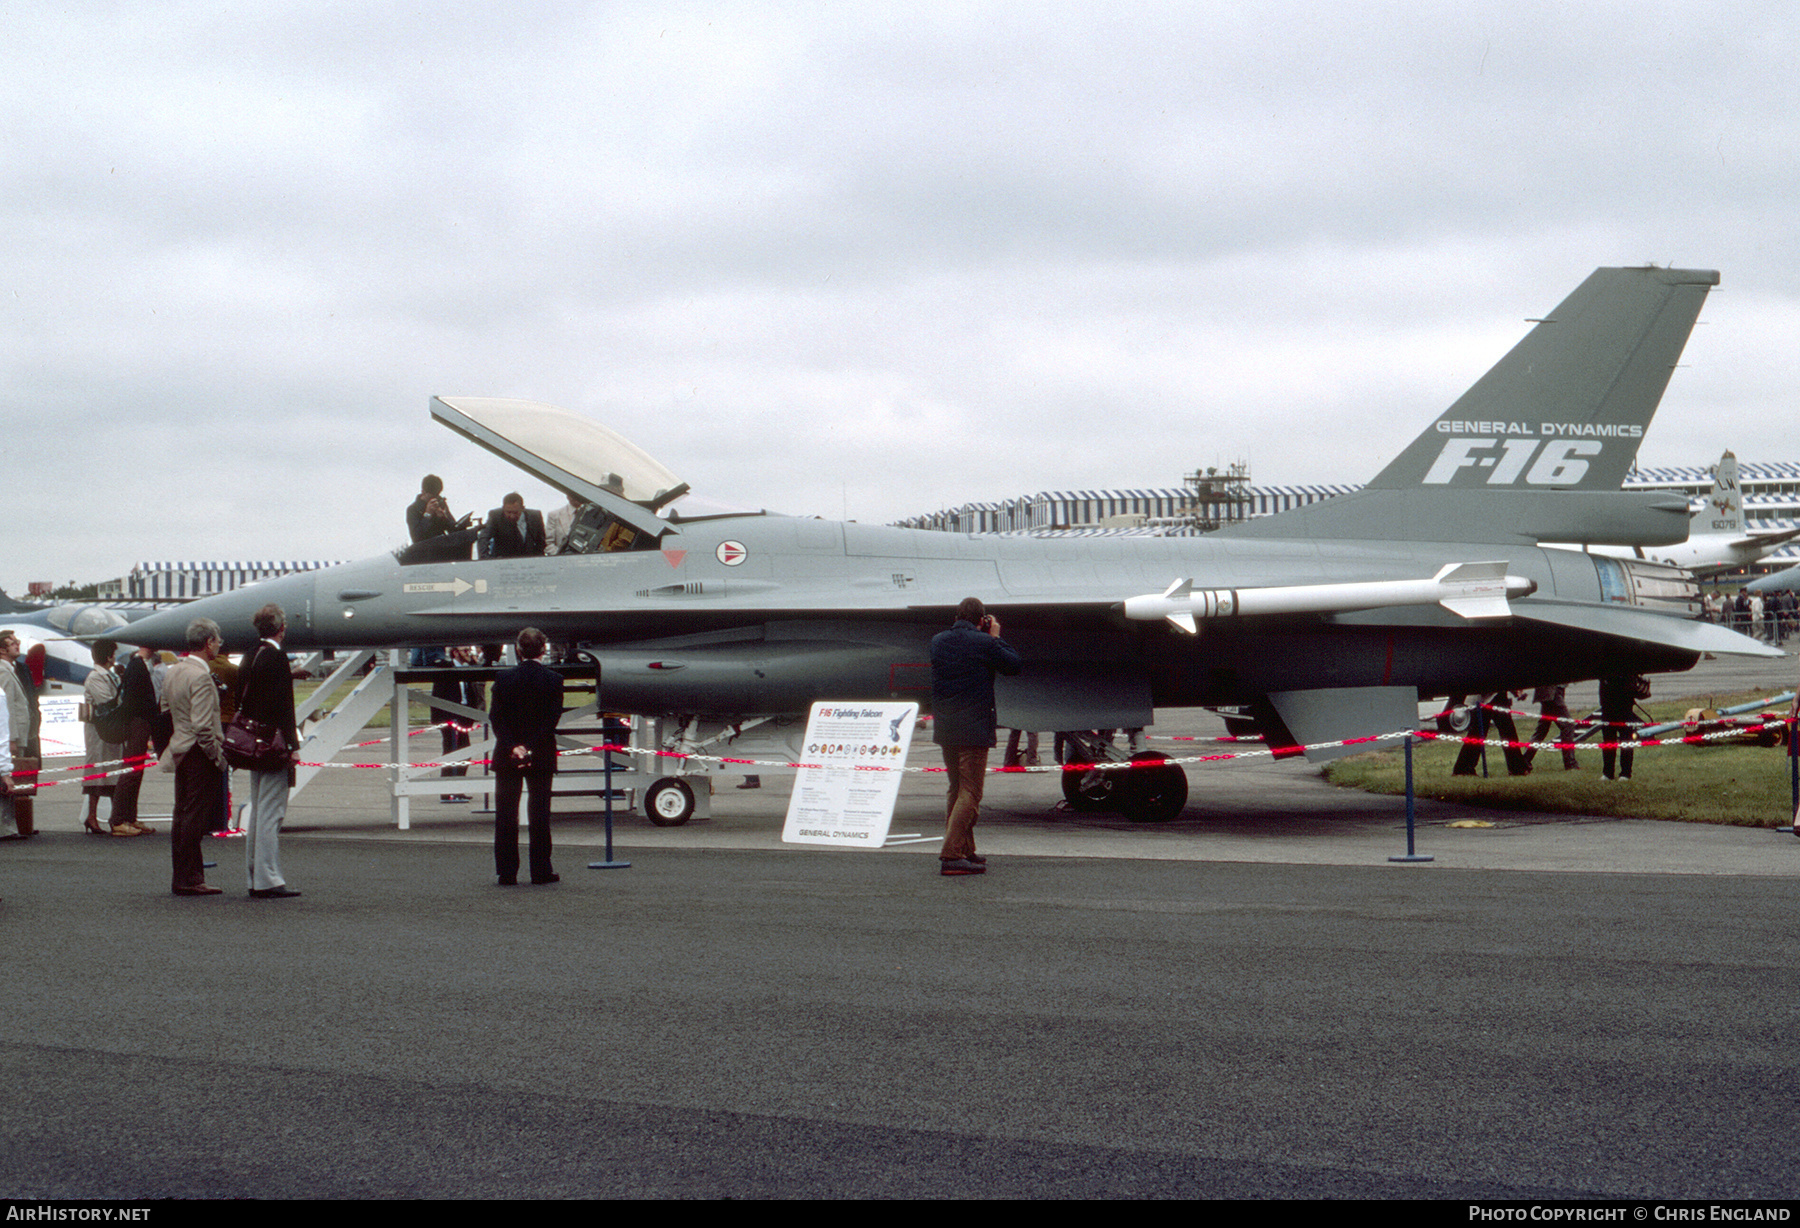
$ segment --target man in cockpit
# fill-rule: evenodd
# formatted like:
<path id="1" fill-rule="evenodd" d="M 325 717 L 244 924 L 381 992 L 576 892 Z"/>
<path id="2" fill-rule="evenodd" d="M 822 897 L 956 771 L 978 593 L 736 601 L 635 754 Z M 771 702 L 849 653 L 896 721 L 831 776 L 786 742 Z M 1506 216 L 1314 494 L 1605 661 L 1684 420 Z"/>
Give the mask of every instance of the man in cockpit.
<path id="1" fill-rule="evenodd" d="M 563 549 L 575 520 L 587 503 L 580 495 L 570 493 L 566 504 L 550 513 L 547 520 L 547 536 L 548 540 L 547 553 L 559 553 Z"/>
<path id="2" fill-rule="evenodd" d="M 491 510 L 479 538 L 478 555 L 481 559 L 541 556 L 545 553 L 546 535 L 542 511 L 525 508 L 522 494 L 515 492 L 504 496 L 502 507 Z"/>

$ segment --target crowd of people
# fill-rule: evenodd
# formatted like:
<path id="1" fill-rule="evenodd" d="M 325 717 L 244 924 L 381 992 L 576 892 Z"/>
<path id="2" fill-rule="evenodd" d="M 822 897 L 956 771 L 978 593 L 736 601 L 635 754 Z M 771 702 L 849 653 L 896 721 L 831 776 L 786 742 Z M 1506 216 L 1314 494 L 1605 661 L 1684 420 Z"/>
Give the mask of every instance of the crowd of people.
<path id="1" fill-rule="evenodd" d="M 223 651 L 223 634 L 213 619 L 196 617 L 186 628 L 186 653 L 176 656 L 138 648 L 121 664 L 115 640 L 97 640 L 80 712 L 86 735 L 83 789 L 88 806 L 83 828 L 92 834 L 124 838 L 155 834 L 136 812 L 144 772 L 156 766 L 173 775 L 174 795 L 170 830 L 171 892 L 180 897 L 218 896 L 224 890 L 206 881 L 203 839 L 232 830 L 231 770 L 247 770 L 249 785 L 244 824 L 246 889 L 252 899 L 299 898 L 281 868 L 280 837 L 301 748 L 293 684 L 303 674 L 285 653 L 286 615 L 280 606 L 269 602 L 252 617 L 258 641 L 235 666 Z M 535 885 L 560 881 L 551 864 L 549 821 L 552 778 L 557 766 L 555 731 L 563 713 L 563 679 L 542 663 L 549 642 L 540 630 L 526 627 L 515 642 L 520 666 L 496 674 L 487 717 L 497 739 L 493 759 L 496 788 L 495 863 L 500 885 L 516 885 L 519 866 L 518 821 L 521 798 L 529 795 L 530 879 Z M 0 839 L 35 835 L 30 812 L 37 757 L 37 698 L 43 679 L 20 661 L 16 634 L 0 632 Z M 478 709 L 482 702 L 480 683 L 463 688 L 452 675 L 455 692 L 434 684 L 434 698 Z M 468 746 L 470 722 L 466 713 L 446 714 L 445 751 Z M 456 649 L 457 664 L 475 664 L 474 650 Z M 483 664 L 498 663 L 499 645 L 483 651 Z"/>
<path id="2" fill-rule="evenodd" d="M 178 657 L 139 647 L 121 661 L 117 641 L 100 638 L 90 648 L 93 665 L 83 686 L 85 832 L 126 839 L 156 834 L 137 809 L 145 772 L 156 765 L 175 776 L 175 802 L 170 831 L 173 894 L 184 896 L 221 894 L 205 882 L 202 838 L 231 828 L 228 747 L 245 746 L 234 765 L 249 769 L 251 786 L 245 831 L 247 887 L 252 898 L 288 898 L 300 894 L 285 882 L 280 868 L 279 839 L 299 744 L 294 715 L 293 672 L 281 644 L 287 624 L 281 607 L 268 603 L 253 618 L 260 642 L 237 667 L 222 651 L 221 630 L 210 619 L 195 619 L 187 629 L 187 654 Z M 0 689 L 4 689 L 4 765 L 0 765 L 0 837 L 24 839 L 36 833 L 31 807 L 35 771 L 40 765 L 38 696 L 44 686 L 41 669 L 13 668 L 19 641 L 12 631 L 0 631 Z"/>
<path id="3" fill-rule="evenodd" d="M 1789 637 L 1800 632 L 1800 597 L 1789 589 L 1764 593 L 1740 587 L 1734 596 L 1718 590 L 1706 590 L 1702 596 L 1703 615 L 1710 621 L 1721 624 L 1748 636 L 1779 646 Z"/>

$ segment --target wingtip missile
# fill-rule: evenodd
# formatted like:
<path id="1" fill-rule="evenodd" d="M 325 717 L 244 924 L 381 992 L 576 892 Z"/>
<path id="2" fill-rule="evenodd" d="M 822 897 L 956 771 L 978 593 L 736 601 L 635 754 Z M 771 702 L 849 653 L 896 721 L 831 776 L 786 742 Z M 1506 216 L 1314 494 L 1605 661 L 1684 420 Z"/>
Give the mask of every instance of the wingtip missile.
<path id="1" fill-rule="evenodd" d="M 1136 622 L 1165 619 L 1190 635 L 1197 632 L 1196 620 L 1248 615 L 1324 613 L 1435 603 L 1465 619 L 1506 618 L 1512 613 L 1508 600 L 1535 592 L 1538 585 L 1530 579 L 1507 575 L 1505 560 L 1446 564 L 1432 578 L 1246 589 L 1195 590 L 1191 578 L 1178 579 L 1163 592 L 1127 598 L 1122 604 L 1125 617 Z"/>

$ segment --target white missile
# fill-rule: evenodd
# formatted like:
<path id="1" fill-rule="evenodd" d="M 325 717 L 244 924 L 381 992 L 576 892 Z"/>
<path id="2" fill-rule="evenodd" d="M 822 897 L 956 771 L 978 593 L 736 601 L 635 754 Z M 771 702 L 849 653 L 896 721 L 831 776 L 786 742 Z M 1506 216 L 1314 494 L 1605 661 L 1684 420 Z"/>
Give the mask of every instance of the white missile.
<path id="1" fill-rule="evenodd" d="M 1235 589 L 1194 590 L 1191 579 L 1178 579 L 1161 594 L 1148 594 L 1127 598 L 1122 606 L 1126 618 L 1142 622 L 1164 618 L 1191 635 L 1196 632 L 1196 619 L 1299 613 L 1323 613 L 1435 603 L 1466 619 L 1510 617 L 1509 598 L 1528 595 L 1538 588 L 1534 580 L 1506 574 L 1506 561 L 1446 564 L 1432 578 L 1422 579 Z"/>

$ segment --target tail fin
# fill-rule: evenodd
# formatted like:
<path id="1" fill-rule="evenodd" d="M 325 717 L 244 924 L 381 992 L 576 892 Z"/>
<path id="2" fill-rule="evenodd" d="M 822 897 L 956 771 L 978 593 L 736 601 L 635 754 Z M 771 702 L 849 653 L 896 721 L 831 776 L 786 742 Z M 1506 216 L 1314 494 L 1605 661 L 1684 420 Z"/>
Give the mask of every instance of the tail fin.
<path id="1" fill-rule="evenodd" d="M 1361 491 L 1219 530 L 1228 536 L 1483 542 L 1585 541 L 1600 544 L 1663 545 L 1687 539 L 1689 505 L 1679 496 L 1620 489 L 1710 288 L 1719 282 L 1716 271 L 1648 268 L 1599 268 Z"/>
<path id="2" fill-rule="evenodd" d="M 1715 271 L 1648 268 L 1603 268 L 1596 271 L 1367 485 L 1371 489 L 1398 489 L 1415 486 L 1615 491 L 1620 490 L 1710 288 L 1719 282 Z"/>
<path id="3" fill-rule="evenodd" d="M 1737 461 L 1733 452 L 1727 450 L 1723 454 L 1715 470 L 1713 486 L 1706 505 L 1694 526 L 1694 532 L 1725 533 L 1740 537 L 1746 536 L 1744 508 L 1738 477 Z"/>

